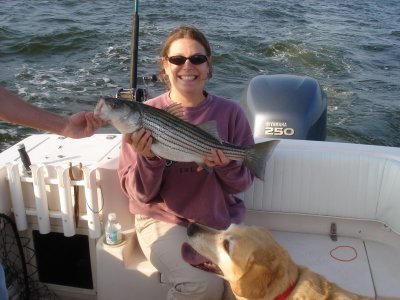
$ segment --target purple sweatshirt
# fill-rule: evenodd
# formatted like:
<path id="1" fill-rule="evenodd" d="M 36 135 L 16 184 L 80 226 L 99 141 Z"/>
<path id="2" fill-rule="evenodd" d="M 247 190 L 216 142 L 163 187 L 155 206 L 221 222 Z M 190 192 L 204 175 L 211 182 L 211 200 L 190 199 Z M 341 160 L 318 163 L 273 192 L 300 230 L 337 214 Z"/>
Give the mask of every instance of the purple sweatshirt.
<path id="1" fill-rule="evenodd" d="M 129 144 L 123 142 L 119 159 L 118 173 L 123 190 L 129 199 L 129 208 L 131 213 L 146 215 L 159 220 L 185 225 L 189 222 L 197 222 L 218 229 L 225 229 L 232 223 L 241 223 L 244 217 L 245 209 L 243 202 L 233 195 L 247 189 L 253 183 L 253 177 L 247 167 L 236 161 L 231 161 L 226 167 L 216 167 L 212 173 L 205 170 L 197 171 L 197 163 L 174 162 L 158 158 L 150 159 L 135 153 Z M 208 94 L 207 99 L 197 107 L 184 108 L 184 115 L 191 124 L 199 124 L 212 120 L 216 121 L 218 133 L 221 139 L 232 144 L 244 146 L 254 144 L 253 136 L 249 125 L 244 113 L 237 103 L 217 96 Z M 174 103 L 166 93 L 146 102 L 146 104 L 159 108 L 166 107 Z"/>

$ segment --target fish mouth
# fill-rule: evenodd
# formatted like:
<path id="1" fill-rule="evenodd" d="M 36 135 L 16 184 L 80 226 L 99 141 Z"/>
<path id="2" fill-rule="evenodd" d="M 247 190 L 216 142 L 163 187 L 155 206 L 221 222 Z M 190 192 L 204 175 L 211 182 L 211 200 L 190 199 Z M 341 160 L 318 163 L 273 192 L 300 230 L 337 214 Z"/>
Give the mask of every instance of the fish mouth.
<path id="1" fill-rule="evenodd" d="M 101 114 L 101 110 L 105 103 L 104 98 L 101 97 L 96 105 L 94 112 L 95 115 L 98 116 Z"/>
<path id="2" fill-rule="evenodd" d="M 104 109 L 106 106 L 105 98 L 101 97 L 98 102 L 96 106 L 94 111 L 94 115 L 100 118 L 104 121 L 109 121 L 105 114 Z"/>

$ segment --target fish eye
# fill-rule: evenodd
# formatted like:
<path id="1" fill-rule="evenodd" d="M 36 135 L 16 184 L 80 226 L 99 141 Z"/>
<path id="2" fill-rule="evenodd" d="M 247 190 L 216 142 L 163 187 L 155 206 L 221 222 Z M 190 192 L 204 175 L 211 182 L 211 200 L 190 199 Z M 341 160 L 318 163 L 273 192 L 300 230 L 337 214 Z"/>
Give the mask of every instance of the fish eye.
<path id="1" fill-rule="evenodd" d="M 118 101 L 112 101 L 110 104 L 111 108 L 114 109 L 118 108 L 119 107 L 119 103 L 116 102 Z"/>

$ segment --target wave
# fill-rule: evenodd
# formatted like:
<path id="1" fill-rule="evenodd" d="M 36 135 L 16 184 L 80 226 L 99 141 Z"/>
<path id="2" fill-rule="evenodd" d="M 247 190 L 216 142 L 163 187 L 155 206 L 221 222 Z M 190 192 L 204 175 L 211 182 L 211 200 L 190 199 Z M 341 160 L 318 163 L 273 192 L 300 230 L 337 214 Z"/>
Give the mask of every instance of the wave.
<path id="1" fill-rule="evenodd" d="M 340 74 L 349 72 L 350 64 L 348 63 L 339 49 L 330 48 L 326 48 L 322 46 L 317 47 L 303 42 L 295 41 L 285 41 L 281 42 L 275 42 L 265 45 L 263 51 L 266 57 L 282 62 L 297 69 L 309 70 L 309 72 L 319 74 L 324 73 L 325 75 L 330 74 Z"/>
<path id="2" fill-rule="evenodd" d="M 95 30 L 87 30 L 77 27 L 68 27 L 54 32 L 26 35 L 20 32 L 2 28 L 0 35 L 0 40 L 7 36 L 8 41 L 6 45 L 0 48 L 0 54 L 5 55 L 7 54 L 12 55 L 20 54 L 25 55 L 48 55 L 61 54 L 74 50 L 85 51 L 86 49 L 93 48 L 93 43 L 99 39 L 100 34 Z"/>
<path id="3" fill-rule="evenodd" d="M 366 45 L 361 45 L 360 48 L 367 51 L 372 52 L 382 52 L 387 50 L 393 47 L 391 45 L 375 44 L 364 44 Z"/>

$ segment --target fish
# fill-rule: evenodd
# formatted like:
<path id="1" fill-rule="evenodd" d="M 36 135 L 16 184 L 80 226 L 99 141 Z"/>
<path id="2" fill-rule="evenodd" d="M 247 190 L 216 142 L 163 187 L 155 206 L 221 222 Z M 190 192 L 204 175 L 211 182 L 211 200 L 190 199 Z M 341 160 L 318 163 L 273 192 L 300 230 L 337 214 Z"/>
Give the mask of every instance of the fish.
<path id="1" fill-rule="evenodd" d="M 194 162 L 206 169 L 210 169 L 204 163 L 204 155 L 211 155 L 211 149 L 218 149 L 222 150 L 228 159 L 242 162 L 257 178 L 264 180 L 266 163 L 272 154 L 279 140 L 271 140 L 247 146 L 239 146 L 222 141 L 217 134 L 216 125 L 215 121 L 209 121 L 199 125 L 192 124 L 184 120 L 180 104 L 173 104 L 163 109 L 153 107 L 141 102 L 131 101 L 111 97 L 101 96 L 94 111 L 94 114 L 104 120 L 111 123 L 120 133 L 125 134 L 133 133 L 142 128 L 151 131 L 153 140 L 151 150 L 155 155 L 168 160 L 180 162 Z"/>

